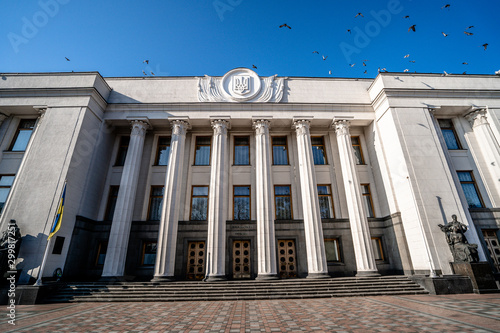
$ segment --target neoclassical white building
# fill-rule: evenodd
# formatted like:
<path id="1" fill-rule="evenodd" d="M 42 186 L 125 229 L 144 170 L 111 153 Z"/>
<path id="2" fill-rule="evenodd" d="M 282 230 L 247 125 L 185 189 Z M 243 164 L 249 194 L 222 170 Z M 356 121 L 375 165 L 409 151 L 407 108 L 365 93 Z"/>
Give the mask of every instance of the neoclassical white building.
<path id="1" fill-rule="evenodd" d="M 247 68 L 237 68 L 220 77 L 136 77 L 104 78 L 98 73 L 0 73 L 0 171 L 1 231 L 12 218 L 18 222 L 23 238 L 17 264 L 22 284 L 30 283 L 37 277 L 50 230 L 65 181 L 67 186 L 62 227 L 52 240 L 44 275 L 49 278 L 57 267 L 62 269 L 64 278 L 76 280 L 123 279 L 164 281 L 181 280 L 265 279 L 303 277 L 369 276 L 391 274 L 453 274 L 450 263 L 454 259 L 439 224 L 446 224 L 454 213 L 467 227 L 468 242 L 478 244 L 480 260 L 489 262 L 494 273 L 499 271 L 500 182 L 500 77 L 489 75 L 453 75 L 394 73 L 381 73 L 374 79 L 262 77 Z"/>

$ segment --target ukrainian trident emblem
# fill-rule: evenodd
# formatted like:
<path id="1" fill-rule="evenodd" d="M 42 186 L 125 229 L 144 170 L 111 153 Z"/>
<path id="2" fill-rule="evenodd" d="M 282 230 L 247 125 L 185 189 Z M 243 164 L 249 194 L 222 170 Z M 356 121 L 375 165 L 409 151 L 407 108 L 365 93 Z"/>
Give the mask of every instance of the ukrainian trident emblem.
<path id="1" fill-rule="evenodd" d="M 250 90 L 250 79 L 251 79 L 249 75 L 241 75 L 239 76 L 235 76 L 233 79 L 233 91 L 238 94 L 241 95 L 247 94 Z"/>

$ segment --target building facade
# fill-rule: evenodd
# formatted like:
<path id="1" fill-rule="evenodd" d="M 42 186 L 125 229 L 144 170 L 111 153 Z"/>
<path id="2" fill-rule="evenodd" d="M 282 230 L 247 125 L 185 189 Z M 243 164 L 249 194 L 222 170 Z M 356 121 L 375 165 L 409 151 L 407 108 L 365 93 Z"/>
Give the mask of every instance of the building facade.
<path id="1" fill-rule="evenodd" d="M 247 68 L 236 68 L 222 77 L 174 77 L 104 78 L 98 73 L 32 73 L 0 74 L 0 171 L 1 231 L 15 218 L 24 236 L 17 262 L 21 283 L 31 283 L 38 275 L 48 236 L 65 182 L 67 187 L 61 228 L 51 240 L 43 277 L 61 267 L 64 278 L 76 280 L 125 279 L 162 281 L 181 280 L 267 279 L 303 277 L 371 276 L 391 274 L 452 274 L 452 253 L 438 225 L 451 221 L 452 214 L 468 226 L 467 239 L 478 246 L 480 260 L 489 262 L 494 272 L 499 271 L 500 183 L 500 80 L 499 76 L 381 73 L 374 79 L 261 77 Z"/>

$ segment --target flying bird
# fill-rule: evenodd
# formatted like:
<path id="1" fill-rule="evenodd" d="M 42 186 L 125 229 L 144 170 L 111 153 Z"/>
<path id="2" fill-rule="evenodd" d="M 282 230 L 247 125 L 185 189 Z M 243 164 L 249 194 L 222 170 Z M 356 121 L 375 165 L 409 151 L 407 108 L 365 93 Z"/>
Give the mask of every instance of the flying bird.
<path id="1" fill-rule="evenodd" d="M 495 72 L 496 75 L 500 75 L 500 70 L 496 71 Z"/>
<path id="2" fill-rule="evenodd" d="M 409 70 L 410 69 L 405 69 L 404 72 L 408 72 Z"/>
<path id="3" fill-rule="evenodd" d="M 364 17 L 362 13 L 357 13 L 355 17 L 355 18 L 359 16 Z"/>
<path id="4" fill-rule="evenodd" d="M 408 32 L 410 31 L 414 31 L 415 32 L 416 31 L 415 27 L 417 26 L 415 25 L 413 25 L 409 27 Z"/>
<path id="5" fill-rule="evenodd" d="M 142 71 L 144 75 L 148 75 L 147 74 L 144 70 Z"/>
<path id="6" fill-rule="evenodd" d="M 441 9 L 448 8 L 450 8 L 451 5 L 449 4 L 444 5 L 446 6 L 441 7 Z"/>
<path id="7" fill-rule="evenodd" d="M 465 75 L 466 73 L 466 71 L 465 71 L 461 74 Z"/>
<path id="8" fill-rule="evenodd" d="M 367 66 L 364 60 L 362 63 L 363 66 Z"/>
<path id="9" fill-rule="evenodd" d="M 143 63 L 149 64 L 149 60 L 144 60 Z"/>
<path id="10" fill-rule="evenodd" d="M 465 29 L 467 30 L 475 27 L 473 26 L 469 26 L 469 27 Z"/>
<path id="11" fill-rule="evenodd" d="M 323 54 L 322 59 L 325 60 L 329 57 L 328 56 L 324 56 Z"/>
<path id="12" fill-rule="evenodd" d="M 351 35 L 351 29 L 347 29 L 347 33 L 348 31 Z"/>
<path id="13" fill-rule="evenodd" d="M 445 71 L 444 70 L 442 76 L 448 76 L 450 74 Z M 451 74 L 451 73 L 450 73 Z"/>
<path id="14" fill-rule="evenodd" d="M 70 59 L 66 57 L 64 58 L 68 61 L 70 61 Z"/>
<path id="15" fill-rule="evenodd" d="M 355 65 L 355 63 L 351 64 L 349 64 L 350 67 L 354 67 Z"/>
<path id="16" fill-rule="evenodd" d="M 465 31 L 464 30 L 464 35 L 465 33 L 468 37 L 469 36 L 473 35 L 473 33 Z"/>
<path id="17" fill-rule="evenodd" d="M 407 54 L 403 57 L 406 58 L 407 58 L 411 55 L 409 54 Z"/>
<path id="18" fill-rule="evenodd" d="M 382 68 L 382 70 L 379 66 L 378 71 L 378 72 L 385 71 L 387 71 L 386 68 Z"/>
<path id="19" fill-rule="evenodd" d="M 442 33 L 444 37 L 447 37 L 449 35 L 445 33 L 443 31 Z"/>
<path id="20" fill-rule="evenodd" d="M 252 65 L 252 68 L 257 69 L 257 65 L 256 67 L 253 63 Z"/>
<path id="21" fill-rule="evenodd" d="M 332 71 L 330 69 L 329 72 L 330 76 L 332 73 Z"/>
<path id="22" fill-rule="evenodd" d="M 403 17 L 406 19 L 409 19 L 410 17 L 411 16 L 407 15 Z"/>
<path id="23" fill-rule="evenodd" d="M 364 74 L 367 74 L 367 70 L 366 71 L 365 69 Z"/>
<path id="24" fill-rule="evenodd" d="M 319 54 L 319 52 L 318 51 L 314 51 L 311 53 L 315 54 Z"/>
<path id="25" fill-rule="evenodd" d="M 152 73 L 150 74 L 154 76 L 155 75 L 152 71 L 149 73 Z"/>
<path id="26" fill-rule="evenodd" d="M 286 27 L 290 29 L 291 29 L 290 25 L 289 27 L 286 23 L 283 24 L 278 27 L 281 28 Z"/>
<path id="27" fill-rule="evenodd" d="M 415 63 L 415 60 L 409 60 L 409 62 L 414 63 Z"/>
<path id="28" fill-rule="evenodd" d="M 464 65 L 468 65 L 468 63 L 466 62 L 461 63 Z"/>
<path id="29" fill-rule="evenodd" d="M 490 44 L 486 43 L 482 45 L 484 48 L 484 50 L 486 50 L 488 45 Z"/>

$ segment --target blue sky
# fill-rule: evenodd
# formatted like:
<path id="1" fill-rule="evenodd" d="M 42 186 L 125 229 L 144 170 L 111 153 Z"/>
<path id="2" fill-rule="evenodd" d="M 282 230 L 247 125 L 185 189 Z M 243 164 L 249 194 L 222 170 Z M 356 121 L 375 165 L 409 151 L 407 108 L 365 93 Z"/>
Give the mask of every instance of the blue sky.
<path id="1" fill-rule="evenodd" d="M 441 73 L 494 74 L 500 67 L 500 0 L 427 0 L 351 1 L 331 0 L 315 1 L 185 0 L 181 1 L 159 0 L 131 1 L 102 0 L 98 1 L 56 0 L 27 1 L 3 0 L 0 4 L 2 15 L 0 23 L 0 72 L 49 72 L 98 71 L 104 76 L 143 76 L 143 69 L 150 77 L 152 72 L 159 76 L 183 76 L 222 75 L 233 68 L 257 66 L 256 72 L 260 75 L 327 77 L 376 77 L 378 67 L 393 72 L 402 72 L 407 68 L 410 72 Z M 417 28 L 415 32 L 407 30 L 412 24 Z M 278 28 L 285 23 L 292 28 Z M 468 37 L 463 31 L 473 33 Z M 441 8 L 449 3 L 449 8 Z"/>

